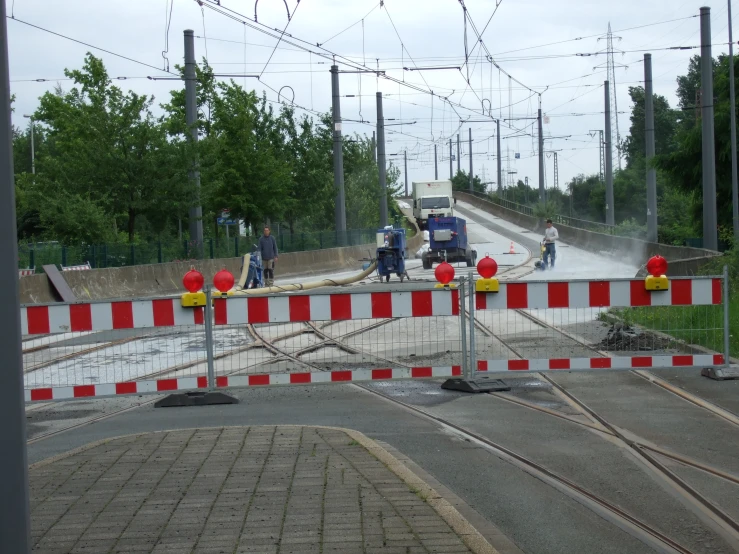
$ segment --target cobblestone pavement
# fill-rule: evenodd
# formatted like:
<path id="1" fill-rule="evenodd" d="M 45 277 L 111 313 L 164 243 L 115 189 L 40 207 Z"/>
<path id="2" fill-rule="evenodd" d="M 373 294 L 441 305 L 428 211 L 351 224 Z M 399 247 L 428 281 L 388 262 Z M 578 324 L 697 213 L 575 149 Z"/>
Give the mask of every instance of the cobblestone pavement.
<path id="1" fill-rule="evenodd" d="M 31 467 L 30 474 L 34 552 L 47 554 L 148 552 L 155 553 L 257 553 L 344 554 L 381 552 L 391 554 L 472 552 L 420 491 L 411 487 L 362 445 L 342 430 L 317 427 L 254 427 L 159 432 L 116 438 Z"/>

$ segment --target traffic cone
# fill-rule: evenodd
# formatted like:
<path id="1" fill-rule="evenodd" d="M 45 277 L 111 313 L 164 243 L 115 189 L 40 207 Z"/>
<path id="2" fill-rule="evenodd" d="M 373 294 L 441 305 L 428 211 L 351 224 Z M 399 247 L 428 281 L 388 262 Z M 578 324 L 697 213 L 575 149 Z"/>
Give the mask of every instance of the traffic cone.
<path id="1" fill-rule="evenodd" d="M 515 250 L 514 249 L 514 244 L 515 243 L 511 242 L 509 252 L 509 254 L 516 254 Z"/>

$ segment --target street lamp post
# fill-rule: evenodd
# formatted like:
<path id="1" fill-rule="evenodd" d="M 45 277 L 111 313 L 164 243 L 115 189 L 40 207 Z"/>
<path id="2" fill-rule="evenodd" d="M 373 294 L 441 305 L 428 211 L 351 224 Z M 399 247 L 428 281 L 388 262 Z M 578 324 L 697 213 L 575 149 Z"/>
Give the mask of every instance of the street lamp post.
<path id="1" fill-rule="evenodd" d="M 33 125 L 34 120 L 32 115 L 24 114 L 23 118 L 27 118 L 30 120 L 31 142 L 31 148 L 32 170 L 32 174 L 36 175 L 35 174 L 35 157 L 34 134 L 34 123 Z"/>

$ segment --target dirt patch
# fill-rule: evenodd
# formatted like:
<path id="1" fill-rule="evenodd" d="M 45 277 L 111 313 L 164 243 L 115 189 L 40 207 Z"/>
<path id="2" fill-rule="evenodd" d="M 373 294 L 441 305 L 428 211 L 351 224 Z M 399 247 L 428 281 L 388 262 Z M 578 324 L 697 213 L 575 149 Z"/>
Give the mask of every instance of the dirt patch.
<path id="1" fill-rule="evenodd" d="M 593 345 L 602 350 L 609 351 L 654 351 L 667 349 L 674 345 L 674 341 L 657 335 L 648 331 L 629 326 L 622 323 L 615 323 L 609 328 L 605 338 Z"/>

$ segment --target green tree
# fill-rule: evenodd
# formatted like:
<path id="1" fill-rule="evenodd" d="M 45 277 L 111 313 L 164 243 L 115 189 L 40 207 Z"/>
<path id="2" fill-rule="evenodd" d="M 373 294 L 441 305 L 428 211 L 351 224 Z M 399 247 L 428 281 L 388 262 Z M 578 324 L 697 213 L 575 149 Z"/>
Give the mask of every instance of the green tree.
<path id="1" fill-rule="evenodd" d="M 645 97 L 645 88 L 640 87 L 629 87 L 629 93 L 632 104 L 630 133 L 624 142 L 624 150 L 628 165 L 635 163 L 646 156 Z M 666 155 L 675 147 L 675 135 L 678 119 L 678 113 L 671 109 L 666 98 L 660 95 L 654 95 L 655 149 L 657 155 Z"/>
<path id="2" fill-rule="evenodd" d="M 454 176 L 452 180 L 453 189 L 454 191 L 469 192 L 469 174 L 463 170 L 459 170 Z M 473 178 L 473 191 L 477 193 L 484 194 L 486 191 L 485 185 L 483 185 L 479 176 L 475 175 Z"/>
<path id="3" fill-rule="evenodd" d="M 718 204 L 718 224 L 730 226 L 732 221 L 731 206 L 731 154 L 730 131 L 729 78 L 728 56 L 721 56 L 715 64 L 714 97 L 714 109 L 716 157 L 715 156 L 717 196 L 709 200 Z M 702 221 L 702 130 L 700 125 L 689 126 L 686 122 L 681 128 L 676 138 L 676 147 L 670 152 L 657 158 L 657 166 L 666 172 L 670 179 L 682 192 L 684 196 L 696 200 L 684 206 L 693 210 L 691 214 L 695 227 L 700 228 L 697 222 Z M 700 70 L 694 57 L 687 76 L 678 79 L 681 106 L 689 100 L 689 96 L 695 81 L 695 75 Z"/>
<path id="4" fill-rule="evenodd" d="M 86 222 L 90 225 L 84 234 L 88 240 L 106 240 L 116 233 L 119 221 L 125 227 L 128 240 L 134 241 L 139 216 L 155 221 L 169 206 L 168 200 L 181 194 L 176 166 L 177 152 L 167 139 L 164 127 L 157 122 L 150 110 L 154 98 L 124 91 L 113 85 L 101 60 L 87 53 L 82 70 L 64 71 L 76 84 L 67 94 L 60 90 L 42 96 L 35 119 L 48 135 L 54 151 L 49 155 L 41 155 L 37 160 L 37 176 L 26 186 L 39 204 L 43 229 L 62 237 L 70 237 L 76 227 L 74 221 Z M 94 224 L 102 219 L 110 232 L 103 232 Z"/>

